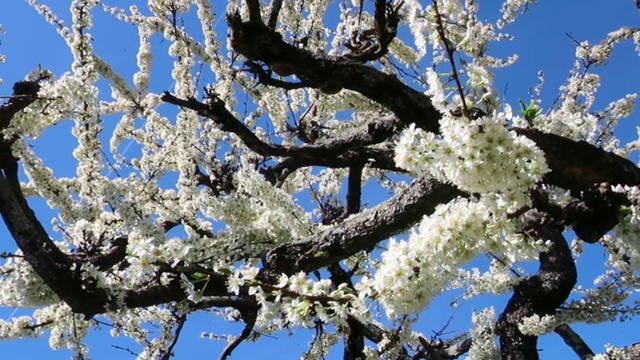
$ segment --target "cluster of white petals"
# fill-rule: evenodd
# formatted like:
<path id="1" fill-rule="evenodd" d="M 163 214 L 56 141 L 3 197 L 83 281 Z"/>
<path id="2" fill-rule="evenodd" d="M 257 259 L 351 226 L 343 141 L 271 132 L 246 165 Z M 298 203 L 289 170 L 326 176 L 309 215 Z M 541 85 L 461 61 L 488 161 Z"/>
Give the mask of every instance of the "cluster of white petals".
<path id="1" fill-rule="evenodd" d="M 552 331 L 559 325 L 556 318 L 552 315 L 548 315 L 540 316 L 534 313 L 534 315 L 526 317 L 522 320 L 522 323 L 518 324 L 518 328 L 523 334 L 527 335 L 536 336 L 540 336 L 548 332 Z"/>
<path id="2" fill-rule="evenodd" d="M 476 313 L 474 313 L 472 317 L 473 327 L 470 332 L 473 341 L 469 353 L 469 359 L 474 360 L 496 359 L 501 359 L 500 353 L 497 347 L 496 342 L 497 335 L 496 332 L 496 316 L 494 307 L 490 307 Z"/>
<path id="3" fill-rule="evenodd" d="M 396 148 L 395 162 L 401 167 L 418 174 L 431 174 L 443 181 L 448 181 L 467 191 L 475 193 L 502 193 L 514 204 L 527 203 L 527 191 L 548 172 L 543 153 L 537 147 L 534 142 L 507 129 L 506 124 L 511 118 L 502 112 L 488 116 L 484 116 L 475 120 L 444 115 L 441 120 L 441 134 L 437 135 L 423 131 L 412 126 L 403 132 Z"/>
<path id="4" fill-rule="evenodd" d="M 640 269 L 640 189 L 636 186 L 614 186 L 613 190 L 624 194 L 631 200 L 632 204 L 622 209 L 618 225 L 612 230 L 614 231 L 603 239 L 607 245 L 615 249 L 613 254 L 620 262 L 624 257 L 624 263 L 636 271 Z"/>
<path id="5" fill-rule="evenodd" d="M 451 287 L 450 282 L 458 279 L 454 277 L 457 267 L 466 263 L 482 252 L 491 251 L 497 254 L 511 254 L 510 257 L 520 259 L 533 256 L 538 253 L 540 244 L 531 244 L 521 238 L 513 241 L 506 240 L 513 231 L 509 223 L 492 215 L 492 209 L 482 202 L 460 198 L 444 205 L 439 205 L 433 214 L 424 218 L 406 241 L 391 240 L 386 251 L 382 255 L 382 260 L 372 280 L 372 286 L 379 296 L 389 317 L 417 312 L 428 306 L 434 296 Z M 504 281 L 491 280 L 500 283 Z M 500 278 L 504 275 L 497 273 Z"/>

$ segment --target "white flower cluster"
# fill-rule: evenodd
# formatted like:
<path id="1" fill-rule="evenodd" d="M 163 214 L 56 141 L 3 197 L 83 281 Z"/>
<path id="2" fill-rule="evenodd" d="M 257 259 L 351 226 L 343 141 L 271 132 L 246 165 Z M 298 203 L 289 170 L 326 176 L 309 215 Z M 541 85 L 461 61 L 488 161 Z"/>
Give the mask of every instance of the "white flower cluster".
<path id="1" fill-rule="evenodd" d="M 518 14 L 525 11 L 529 5 L 537 4 L 537 0 L 506 0 L 501 7 L 502 19 L 498 21 L 497 25 L 501 28 L 508 24 L 512 23 L 515 19 Z"/>
<path id="2" fill-rule="evenodd" d="M 438 12 L 443 18 L 445 36 L 458 53 L 469 57 L 470 61 L 462 61 L 456 74 L 459 79 L 467 78 L 464 88 L 464 101 L 458 93 L 462 90 L 445 82 L 434 69 L 426 69 L 428 88 L 426 94 L 430 96 L 432 103 L 443 115 L 440 121 L 440 134 L 426 133 L 412 126 L 405 130 L 397 144 L 395 161 L 399 166 L 415 173 L 433 175 L 443 181 L 448 181 L 467 191 L 475 193 L 499 193 L 503 195 L 502 201 L 512 208 L 528 202 L 528 190 L 548 171 L 543 154 L 532 141 L 508 130 L 507 126 L 518 119 L 513 117 L 509 107 L 503 112 L 497 112 L 499 101 L 497 95 L 492 89 L 493 75 L 489 68 L 509 65 L 515 60 L 515 56 L 503 61 L 484 54 L 489 42 L 511 38 L 507 35 L 497 32 L 494 25 L 480 21 L 477 16 L 478 4 L 470 2 L 463 4 L 457 0 L 438 2 Z M 430 5 L 425 12 L 432 18 L 429 22 L 429 40 L 435 51 L 443 47 L 436 20 L 435 5 Z M 513 1 L 503 5 L 504 22 L 510 22 L 518 11 L 527 6 L 528 1 Z M 471 108 L 479 105 L 486 114 L 472 121 L 461 110 L 465 103 L 469 112 L 477 110 Z M 442 54 L 434 59 L 435 64 L 451 61 Z M 414 11 L 419 11 L 418 7 L 414 5 Z M 453 116 L 456 111 L 462 114 Z"/>
<path id="3" fill-rule="evenodd" d="M 453 274 L 455 267 L 468 261 L 484 250 L 497 247 L 495 235 L 489 230 L 494 223 L 488 210 L 483 204 L 465 199 L 459 199 L 438 207 L 432 215 L 424 218 L 416 230 L 411 235 L 408 241 L 391 240 L 387 250 L 382 255 L 382 260 L 374 276 L 373 285 L 389 317 L 416 312 L 428 306 L 432 298 L 443 290 Z"/>
<path id="4" fill-rule="evenodd" d="M 330 279 L 315 281 L 309 279 L 305 273 L 299 273 L 291 276 L 282 275 L 278 283 L 274 286 L 268 286 L 258 283 L 249 284 L 249 293 L 255 296 L 261 306 L 256 325 L 262 328 L 278 330 L 290 326 L 299 326 L 311 328 L 315 325 L 315 319 L 327 324 L 344 324 L 348 316 L 352 316 L 358 319 L 364 319 L 369 317 L 369 311 L 363 300 L 355 296 L 345 283 L 333 290 Z M 233 286 L 240 281 L 247 285 L 244 274 L 240 271 L 238 280 L 232 280 Z"/>
<path id="5" fill-rule="evenodd" d="M 464 298 L 470 298 L 485 293 L 502 294 L 509 291 L 522 279 L 514 274 L 510 267 L 512 263 L 507 257 L 503 257 L 498 260 L 492 261 L 488 271 L 483 272 L 478 268 L 473 268 L 469 270 L 462 269 L 458 269 L 458 273 L 457 280 L 452 281 L 452 287 L 457 288 L 459 287 L 465 289 Z"/>
<path id="6" fill-rule="evenodd" d="M 468 359 L 473 360 L 482 360 L 501 359 L 500 352 L 496 345 L 497 339 L 496 328 L 496 316 L 494 307 L 490 307 L 473 314 L 472 321 L 474 325 L 470 332 L 472 340 L 472 344 L 469 353 Z"/>
<path id="7" fill-rule="evenodd" d="M 56 295 L 42 282 L 41 278 L 34 273 L 31 267 L 23 257 L 19 250 L 14 257 L 10 257 L 0 267 L 0 288 L 4 289 L 0 293 L 0 304 L 7 306 L 41 306 L 51 304 L 59 301 Z"/>
<path id="8" fill-rule="evenodd" d="M 23 316 L 11 318 L 9 321 L 4 320 L 0 320 L 0 339 L 31 337 L 35 337 L 43 335 L 45 331 L 49 331 L 49 346 L 53 349 L 60 349 L 66 347 L 81 354 L 88 354 L 88 348 L 80 341 L 87 335 L 91 322 L 83 319 L 82 317 L 72 313 L 71 309 L 65 303 L 58 303 L 35 310 L 32 316 Z"/>
<path id="9" fill-rule="evenodd" d="M 632 205 L 621 209 L 622 215 L 619 220 L 618 225 L 614 228 L 612 233 L 605 237 L 604 240 L 611 249 L 613 249 L 612 254 L 616 259 L 620 260 L 624 257 L 624 262 L 634 270 L 640 270 L 640 189 L 636 186 L 619 186 L 613 186 L 612 190 L 621 193 L 625 194 L 632 203 Z"/>
<path id="10" fill-rule="evenodd" d="M 448 203 L 437 206 L 433 214 L 425 216 L 406 241 L 391 240 L 372 279 L 364 277 L 356 287 L 361 296 L 376 296 L 384 306 L 388 316 L 392 318 L 399 315 L 416 313 L 428 306 L 432 298 L 447 289 L 460 288 L 468 289 L 464 296 L 471 297 L 485 292 L 500 293 L 509 290 L 509 286 L 519 280 L 511 271 L 510 266 L 521 260 L 535 259 L 546 246 L 543 240 L 528 239 L 518 234 L 518 226 L 505 217 L 498 217 L 500 207 L 489 198 L 474 200 L 459 198 Z M 466 270 L 458 268 L 483 252 L 490 252 L 500 260 L 493 263 L 489 270 L 483 273 L 478 269 Z"/>
<path id="11" fill-rule="evenodd" d="M 611 344 L 605 344 L 605 348 L 606 352 L 601 354 L 597 354 L 591 358 L 593 360 L 630 360 L 630 355 L 627 349 L 620 347 L 615 346 Z M 629 346 L 631 347 L 638 347 L 637 343 Z"/>
<path id="12" fill-rule="evenodd" d="M 555 316 L 551 315 L 546 315 L 542 316 L 536 314 L 524 318 L 521 323 L 518 324 L 519 331 L 526 335 L 536 336 L 540 336 L 544 334 L 554 330 L 559 324 Z"/>
<path id="13" fill-rule="evenodd" d="M 604 273 L 594 280 L 595 288 L 585 288 L 581 286 L 577 286 L 574 290 L 574 294 L 579 294 L 581 297 L 567 301 L 563 308 L 559 313 L 558 318 L 558 323 L 568 323 L 581 321 L 592 324 L 616 319 L 624 321 L 640 315 L 640 300 L 636 299 L 629 299 L 637 290 L 640 286 L 640 277 L 632 272 L 628 271 L 621 271 L 617 269 L 607 269 Z"/>
<path id="14" fill-rule="evenodd" d="M 592 67 L 606 64 L 615 46 L 622 41 L 640 38 L 640 29 L 627 27 L 623 27 L 610 33 L 607 37 L 595 45 L 591 45 L 589 41 L 582 41 L 576 48 L 576 61 L 565 84 L 560 87 L 561 91 L 559 105 L 548 113 L 534 118 L 533 126 L 544 131 L 555 133 L 576 140 L 584 140 L 592 143 L 596 142 L 608 150 L 616 150 L 618 146 L 618 140 L 613 134 L 613 130 L 620 119 L 629 116 L 635 107 L 635 101 L 638 96 L 637 93 L 628 94 L 618 100 L 611 102 L 604 111 L 592 111 L 597 91 L 602 83 L 599 75 L 590 71 Z"/>
<path id="15" fill-rule="evenodd" d="M 441 136 L 425 132 L 412 126 L 403 132 L 396 148 L 395 160 L 398 166 L 418 174 L 431 174 L 443 181 L 448 181 L 464 190 L 475 193 L 504 193 L 509 203 L 522 204 L 528 202 L 527 194 L 532 185 L 541 179 L 548 170 L 543 154 L 532 141 L 507 129 L 506 124 L 511 118 L 503 113 L 498 113 L 475 120 L 444 115 L 441 120 Z"/>
<path id="16" fill-rule="evenodd" d="M 323 331 L 316 333 L 313 339 L 309 344 L 309 350 L 303 354 L 300 359 L 303 360 L 322 360 L 326 359 L 327 355 L 332 347 L 337 344 L 340 339 L 340 335 L 334 332 Z"/>

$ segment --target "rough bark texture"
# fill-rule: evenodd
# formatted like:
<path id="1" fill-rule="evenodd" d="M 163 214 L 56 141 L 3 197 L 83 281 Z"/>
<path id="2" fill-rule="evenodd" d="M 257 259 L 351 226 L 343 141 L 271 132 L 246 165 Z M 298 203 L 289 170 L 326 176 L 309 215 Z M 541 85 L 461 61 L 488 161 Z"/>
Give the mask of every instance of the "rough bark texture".
<path id="1" fill-rule="evenodd" d="M 259 80 L 277 86 L 312 87 L 326 92 L 347 89 L 356 91 L 379 105 L 384 111 L 362 128 L 336 138 L 316 140 L 307 136 L 310 143 L 297 146 L 284 146 L 263 141 L 239 120 L 212 94 L 203 102 L 193 99 L 181 99 L 167 92 L 161 98 L 166 102 L 192 110 L 242 139 L 247 148 L 264 157 L 282 158 L 278 164 L 260 169 L 276 187 L 293 171 L 308 166 L 342 167 L 351 169 L 346 212 L 329 229 L 296 242 L 283 244 L 267 253 L 261 279 L 271 281 L 282 273 L 311 272 L 327 267 L 335 267 L 339 261 L 372 248 L 382 241 L 405 230 L 433 211 L 437 205 L 467 194 L 452 186 L 426 177 L 415 179 L 411 185 L 380 205 L 361 213 L 361 178 L 363 166 L 399 171 L 393 160 L 392 139 L 406 126 L 413 123 L 427 131 L 438 133 L 440 115 L 432 106 L 429 98 L 392 75 L 381 72 L 363 61 L 385 53 L 384 44 L 394 34 L 392 9 L 384 17 L 381 13 L 383 1 L 376 2 L 378 31 L 381 48 L 370 53 L 341 57 L 331 57 L 313 53 L 287 43 L 274 30 L 281 1 L 273 1 L 267 25 L 261 21 L 259 1 L 249 0 L 250 15 L 248 22 L 235 13 L 228 16 L 233 49 L 249 62 L 286 65 L 302 82 L 293 85 L 266 79 Z M 518 286 L 499 320 L 500 343 L 504 359 L 537 359 L 536 337 L 522 334 L 516 326 L 525 316 L 552 314 L 565 301 L 576 281 L 576 269 L 562 232 L 565 223 L 570 225 L 589 242 L 594 242 L 616 224 L 617 210 L 625 201 L 610 198 L 610 191 L 595 191 L 593 197 L 583 196 L 598 183 L 640 185 L 640 169 L 628 160 L 584 142 L 579 142 L 531 129 L 513 129 L 518 133 L 532 139 L 544 152 L 551 171 L 545 179 L 546 183 L 570 190 L 578 200 L 567 209 L 535 209 L 528 212 L 532 234 L 553 243 L 548 251 L 540 255 L 540 267 L 537 273 Z M 76 312 L 89 317 L 116 306 L 109 295 L 85 282 L 73 268 L 89 262 L 106 271 L 115 266 L 125 266 L 127 238 L 111 239 L 112 249 L 97 255 L 65 254 L 56 247 L 28 205 L 17 180 L 18 161 L 11 152 L 12 139 L 0 139 L 0 212 L 15 241 L 34 270 L 51 289 Z M 255 310 L 253 299 L 242 292 L 237 296 L 228 293 L 225 276 L 208 269 L 165 265 L 160 270 L 177 278 L 181 275 L 206 274 L 210 277 L 204 294 L 215 297 L 194 307 L 231 306 L 246 311 L 248 325 Z M 187 294 L 177 281 L 162 284 L 158 281 L 125 293 L 125 306 L 133 308 L 186 300 Z M 363 324 L 350 318 L 345 333 L 345 360 L 361 356 L 365 338 L 375 342 L 382 341 L 384 331 L 373 324 Z M 38 85 L 32 82 L 19 82 L 14 89 L 14 94 L 6 104 L 0 106 L 0 131 L 8 128 L 14 115 L 36 100 Z M 471 343 L 466 340 L 450 346 L 439 346 L 423 339 L 423 349 L 415 356 L 455 358 L 467 352 Z M 199 172 L 199 184 L 213 187 L 210 180 Z M 376 144 L 386 144 L 386 148 L 371 148 Z M 342 274 L 344 281 L 349 281 L 351 274 Z M 225 191 L 233 191 L 233 186 L 222 186 Z"/>
<path id="2" fill-rule="evenodd" d="M 549 250 L 540 254 L 540 267 L 537 273 L 521 283 L 514 289 L 514 293 L 500 317 L 498 324 L 498 332 L 500 336 L 501 351 L 504 359 L 533 360 L 539 359 L 537 347 L 537 336 L 523 335 L 517 327 L 525 317 L 536 315 L 542 316 L 554 314 L 557 308 L 566 300 L 577 280 L 576 268 L 569 248 L 562 234 L 563 227 L 557 223 L 551 222 L 543 215 L 533 210 L 524 215 L 530 220 L 529 228 L 536 233 L 537 237 L 552 241 Z"/>

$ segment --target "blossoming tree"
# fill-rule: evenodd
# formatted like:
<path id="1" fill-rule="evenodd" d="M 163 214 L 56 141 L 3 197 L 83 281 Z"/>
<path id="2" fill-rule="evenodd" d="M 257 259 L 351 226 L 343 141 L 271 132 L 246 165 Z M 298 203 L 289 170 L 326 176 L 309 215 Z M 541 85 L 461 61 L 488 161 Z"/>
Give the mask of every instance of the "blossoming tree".
<path id="1" fill-rule="evenodd" d="M 0 304 L 35 308 L 32 315 L 0 321 L 0 338 L 37 337 L 49 332 L 52 348 L 70 347 L 80 358 L 89 352 L 81 339 L 97 324 L 110 324 L 112 334 L 129 336 L 141 344 L 139 359 L 170 359 L 188 314 L 218 308 L 228 321 L 243 322 L 244 330 L 230 341 L 219 358 L 225 359 L 243 342 L 285 329 L 316 328 L 316 336 L 303 358 L 321 359 L 335 343 L 343 343 L 343 358 L 448 359 L 466 355 L 473 359 L 538 359 L 537 337 L 555 330 L 581 358 L 630 358 L 637 347 L 611 348 L 597 356 L 571 327 L 572 322 L 600 322 L 636 315 L 640 306 L 632 294 L 639 286 L 640 232 L 640 169 L 627 158 L 639 142 L 622 143 L 614 133 L 620 119 L 631 115 L 638 94 L 628 94 L 601 110 L 592 109 L 600 78 L 591 70 L 606 62 L 615 44 L 628 40 L 640 47 L 640 30 L 623 26 L 595 44 L 576 41 L 576 63 L 553 106 L 543 110 L 537 98 L 515 110 L 501 100 L 493 84 L 493 68 L 510 66 L 517 57 L 492 57 L 488 44 L 510 38 L 505 30 L 534 0 L 506 0 L 499 19 L 492 23 L 479 16 L 479 0 L 377 0 L 365 1 L 289 0 L 217 2 L 202 0 L 149 0 L 147 8 L 121 8 L 93 0 L 71 1 L 72 23 L 67 25 L 43 3 L 27 1 L 54 26 L 73 54 L 71 71 L 57 75 L 41 67 L 17 83 L 0 107 L 0 213 L 19 250 L 2 253 Z M 484 293 L 509 294 L 505 309 L 482 308 L 472 316 L 473 328 L 451 340 L 417 332 L 413 325 L 436 295 L 462 288 L 465 300 Z M 139 39 L 136 73 L 131 77 L 118 74 L 94 48 L 92 15 L 104 10 L 120 21 L 135 25 Z M 29 144 L 47 128 L 61 122 L 72 122 L 77 165 L 74 177 L 57 177 Z M 583 246 L 602 247 L 607 252 L 606 269 L 591 288 L 575 287 L 579 270 L 575 265 Z M 150 38 L 161 35 L 168 44 L 174 84 L 161 93 L 149 86 L 155 55 Z M 390 195 L 377 205 L 363 206 L 368 184 L 375 184 Z M 45 220 L 31 209 L 29 198 L 44 198 L 56 217 Z M 491 259 L 486 268 L 468 266 L 478 256 Z M 229 34 L 216 34 L 213 23 L 226 22 Z M 118 119 L 114 130 L 105 134 L 105 119 Z M 527 274 L 519 265 L 538 262 L 539 268 Z M 145 324 L 153 324 L 159 328 L 152 337 Z"/>

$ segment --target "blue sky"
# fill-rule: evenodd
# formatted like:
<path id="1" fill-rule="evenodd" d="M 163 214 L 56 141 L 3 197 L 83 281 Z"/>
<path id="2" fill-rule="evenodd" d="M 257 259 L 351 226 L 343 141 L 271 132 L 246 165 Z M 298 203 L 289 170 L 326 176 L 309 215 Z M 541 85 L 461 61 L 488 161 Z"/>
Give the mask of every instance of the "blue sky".
<path id="1" fill-rule="evenodd" d="M 518 99 L 528 99 L 528 89 L 536 85 L 538 70 L 544 70 L 546 82 L 543 92 L 543 105 L 549 106 L 556 97 L 558 86 L 564 81 L 573 63 L 575 48 L 567 33 L 580 40 L 600 41 L 607 33 L 623 25 L 640 27 L 640 15 L 631 0 L 606 1 L 586 0 L 567 0 L 563 1 L 542 1 L 507 30 L 515 36 L 515 41 L 494 44 L 488 51 L 497 56 L 518 53 L 520 59 L 511 67 L 497 72 L 496 87 L 515 108 Z M 58 75 L 69 69 L 71 57 L 63 41 L 52 26 L 47 23 L 24 1 L 12 0 L 3 5 L 0 22 L 7 32 L 1 37 L 0 53 L 7 55 L 7 62 L 0 65 L 0 75 L 6 83 L 0 86 L 0 95 L 9 95 L 13 83 L 41 64 Z M 138 43 L 133 26 L 119 23 L 100 13 L 96 13 L 96 27 L 94 34 L 96 51 L 120 71 L 133 73 Z M 596 71 L 602 75 L 602 89 L 597 98 L 596 109 L 601 109 L 611 101 L 631 92 L 640 90 L 640 59 L 634 52 L 632 43 L 626 43 L 616 49 L 608 65 Z M 199 314 L 190 317 L 176 349 L 176 359 L 217 358 L 225 342 L 200 339 L 200 333 L 237 334 L 241 328 L 210 314 Z M 58 176 L 70 176 L 75 172 L 71 152 L 76 144 L 68 139 L 69 124 L 62 123 L 48 130 L 33 145 Z M 231 359 L 273 358 L 296 359 L 312 338 L 311 331 L 290 338 L 284 333 L 274 338 L 263 338 L 257 343 L 245 343 L 238 348 Z M 609 323 L 592 326 L 577 324 L 572 326 L 596 352 L 601 352 L 605 343 L 624 345 L 637 341 L 638 325 L 636 320 L 622 324 Z M 0 359 L 38 358 L 69 359 L 69 351 L 51 352 L 46 336 L 40 339 L 16 340 L 0 343 Z M 136 348 L 134 344 L 121 338 L 110 338 L 108 330 L 90 334 L 88 338 L 92 359 L 133 358 L 125 352 L 114 349 L 111 345 Z M 428 335 L 442 327 L 454 310 L 449 307 L 450 295 L 435 298 L 433 305 L 423 316 L 417 329 Z M 450 331 L 462 331 L 468 328 L 471 311 L 493 304 L 498 312 L 502 310 L 507 297 L 496 298 L 485 296 L 463 304 L 456 312 Z M 606 257 L 599 245 L 586 246 L 587 254 L 579 260 L 580 282 L 588 287 Z M 554 333 L 540 339 L 541 359 L 576 358 L 571 350 Z M 152 87 L 159 90 L 172 88 L 168 62 L 155 67 Z M 637 112 L 620 127 L 619 135 L 624 141 L 636 137 Z M 15 249 L 15 244 L 0 223 L 0 251 Z M 29 314 L 30 310 L 0 307 L 0 318 Z M 52 214 L 39 199 L 31 202 L 46 224 Z M 485 5 L 493 2 L 481 2 L 482 14 L 495 17 L 495 5 Z M 67 2 L 57 0 L 55 8 L 68 20 Z M 151 42 L 156 50 L 163 51 L 169 44 L 156 37 Z M 224 23 L 217 23 L 219 32 L 225 34 Z M 330 358 L 342 358 L 338 348 Z M 223 2 L 216 10 L 222 13 Z M 112 0 L 115 5 L 124 3 Z"/>

